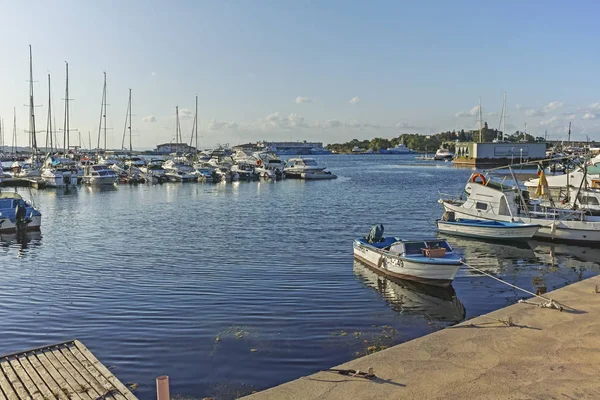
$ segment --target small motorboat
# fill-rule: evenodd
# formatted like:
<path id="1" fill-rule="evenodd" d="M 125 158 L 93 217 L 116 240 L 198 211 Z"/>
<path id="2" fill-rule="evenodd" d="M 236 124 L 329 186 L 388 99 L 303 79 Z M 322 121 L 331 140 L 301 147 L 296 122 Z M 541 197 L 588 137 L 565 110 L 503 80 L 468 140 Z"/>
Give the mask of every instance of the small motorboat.
<path id="1" fill-rule="evenodd" d="M 382 224 L 372 228 L 368 236 L 354 240 L 354 258 L 360 261 L 373 270 L 382 274 L 396 278 L 420 282 L 426 284 L 438 286 L 446 286 L 450 285 L 461 266 L 463 261 L 462 257 L 455 253 L 446 240 L 437 238 L 427 239 L 402 239 L 395 237 L 383 237 L 384 228 Z"/>
<path id="2" fill-rule="evenodd" d="M 521 223 L 490 220 L 466 219 L 455 219 L 454 212 L 445 212 L 442 219 L 436 221 L 437 226 L 439 231 L 443 233 L 467 237 L 498 240 L 510 240 L 531 239 L 540 228 L 540 225 Z"/>

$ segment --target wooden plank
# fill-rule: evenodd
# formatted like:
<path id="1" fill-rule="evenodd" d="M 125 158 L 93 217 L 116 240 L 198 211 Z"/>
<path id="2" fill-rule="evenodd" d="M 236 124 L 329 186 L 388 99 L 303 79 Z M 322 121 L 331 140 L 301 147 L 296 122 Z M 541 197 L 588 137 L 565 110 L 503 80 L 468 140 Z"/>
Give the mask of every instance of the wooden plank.
<path id="1" fill-rule="evenodd" d="M 74 339 L 74 345 L 81 353 L 103 376 L 129 400 L 138 400 L 136 396 L 120 381 L 79 341 Z"/>
<path id="2" fill-rule="evenodd" d="M 84 396 L 94 400 L 102 394 L 95 391 L 93 387 L 89 386 L 76 370 L 72 366 L 62 355 L 57 347 L 45 353 L 46 355 L 53 365 L 69 383 L 73 389 L 83 397 Z"/>
<path id="3" fill-rule="evenodd" d="M 32 399 L 28 392 L 18 378 L 16 374 L 11 367 L 10 362 L 6 359 L 0 360 L 0 365 L 5 375 L 12 386 L 17 395 L 19 399 Z"/>
<path id="4" fill-rule="evenodd" d="M 28 375 L 33 383 L 39 390 L 44 400 L 56 399 L 57 397 L 49 388 L 43 379 L 38 373 L 35 368 L 30 362 L 27 355 L 15 356 L 22 367 Z M 34 359 L 36 357 L 33 355 Z"/>
<path id="5" fill-rule="evenodd" d="M 8 380 L 8 378 L 4 373 L 2 368 L 0 368 L 0 392 L 3 392 L 5 397 L 9 400 L 18 400 L 18 396 L 10 384 Z"/>
<path id="6" fill-rule="evenodd" d="M 5 396 L 3 391 L 1 387 L 0 388 L 0 400 L 7 400 L 7 397 Z M 0 379 L 3 379 L 3 374 L 1 377 L 0 375 Z"/>
<path id="7" fill-rule="evenodd" d="M 28 374 L 21 365 L 18 358 L 15 356 L 9 358 L 9 362 L 17 376 L 31 396 L 35 400 L 44 400 L 38 387 L 34 383 L 31 379 Z"/>
<path id="8" fill-rule="evenodd" d="M 120 390 L 110 383 L 96 368 L 79 350 L 76 346 L 69 346 L 69 349 L 63 349 L 63 351 L 70 351 L 72 355 L 93 377 L 97 382 L 101 384 L 106 393 L 111 393 L 113 398 L 120 400 L 126 400 L 126 397 L 120 393 Z"/>
<path id="9" fill-rule="evenodd" d="M 92 400 L 91 396 L 86 393 L 80 393 L 76 390 L 78 386 L 71 386 L 70 382 L 68 382 L 66 377 L 58 370 L 54 366 L 54 365 L 46 353 L 41 352 L 37 353 L 36 355 L 40 361 L 53 378 L 57 383 L 61 391 L 70 398 L 74 399 L 83 400 Z M 73 378 L 69 376 L 69 380 L 73 382 Z M 63 372 L 68 375 L 67 371 L 61 371 Z"/>
<path id="10" fill-rule="evenodd" d="M 104 398 L 109 399 L 113 399 L 112 392 L 111 392 L 113 388 L 109 386 L 108 388 L 103 387 L 101 383 L 97 381 L 93 375 L 76 359 L 70 351 L 68 347 L 64 347 L 60 346 L 62 347 L 58 350 L 61 354 L 73 367 L 81 376 L 88 386 L 93 388 L 99 395 L 100 397 L 104 396 Z"/>
<path id="11" fill-rule="evenodd" d="M 62 389 L 67 389 L 64 385 L 61 389 L 61 385 L 52 376 L 48 370 L 40 361 L 37 355 L 33 352 L 29 355 L 28 360 L 32 366 L 41 377 L 49 389 L 54 395 L 56 397 L 61 400 L 69 400 L 69 398 Z"/>

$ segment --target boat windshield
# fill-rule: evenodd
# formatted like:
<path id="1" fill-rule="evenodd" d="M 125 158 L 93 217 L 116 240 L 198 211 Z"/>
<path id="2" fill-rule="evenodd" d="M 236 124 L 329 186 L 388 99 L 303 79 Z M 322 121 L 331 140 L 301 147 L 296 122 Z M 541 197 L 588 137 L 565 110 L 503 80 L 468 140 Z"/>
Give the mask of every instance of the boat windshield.
<path id="1" fill-rule="evenodd" d="M 317 166 L 317 164 L 316 160 L 312 159 L 304 159 L 303 161 L 305 166 Z"/>

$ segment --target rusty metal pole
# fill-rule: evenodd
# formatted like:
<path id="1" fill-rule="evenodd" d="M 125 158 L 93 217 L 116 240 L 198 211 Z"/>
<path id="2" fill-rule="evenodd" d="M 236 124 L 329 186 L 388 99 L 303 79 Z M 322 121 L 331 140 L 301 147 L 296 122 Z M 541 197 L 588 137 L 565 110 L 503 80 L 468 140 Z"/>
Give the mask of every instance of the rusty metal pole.
<path id="1" fill-rule="evenodd" d="M 169 385 L 169 377 L 165 375 L 156 378 L 157 392 L 157 400 L 170 400 Z"/>

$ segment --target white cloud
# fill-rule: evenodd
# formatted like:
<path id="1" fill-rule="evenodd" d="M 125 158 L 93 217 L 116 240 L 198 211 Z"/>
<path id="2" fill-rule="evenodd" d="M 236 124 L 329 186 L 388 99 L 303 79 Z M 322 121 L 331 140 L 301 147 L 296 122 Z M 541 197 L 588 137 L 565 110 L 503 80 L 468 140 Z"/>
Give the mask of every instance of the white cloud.
<path id="1" fill-rule="evenodd" d="M 333 120 L 328 120 L 324 121 L 323 127 L 326 128 L 339 128 L 344 126 L 343 122 L 335 119 L 331 119 Z"/>
<path id="2" fill-rule="evenodd" d="M 158 76 L 157 75 L 157 73 L 155 72 L 151 72 L 151 76 L 154 77 Z"/>
<path id="3" fill-rule="evenodd" d="M 468 111 L 461 111 L 455 114 L 456 117 L 469 117 L 476 116 L 479 112 L 479 105 L 477 105 L 473 107 Z"/>
<path id="4" fill-rule="evenodd" d="M 515 106 L 517 110 L 521 110 L 519 109 L 523 108 L 522 105 L 519 104 L 515 104 L 517 105 Z"/>
<path id="5" fill-rule="evenodd" d="M 597 102 L 592 104 L 589 106 L 591 109 L 600 109 L 600 102 Z"/>
<path id="6" fill-rule="evenodd" d="M 565 113 L 564 115 L 565 119 L 570 120 L 574 120 L 576 118 L 576 114 L 574 113 Z"/>
<path id="7" fill-rule="evenodd" d="M 539 125 L 543 126 L 556 125 L 560 120 L 560 118 L 556 116 L 554 116 L 550 118 L 549 119 L 540 121 Z"/>
<path id="8" fill-rule="evenodd" d="M 554 110 L 563 106 L 564 102 L 555 101 L 551 102 L 543 107 L 544 112 L 549 112 Z"/>
<path id="9" fill-rule="evenodd" d="M 305 97 L 299 96 L 295 100 L 297 104 L 307 103 L 311 103 L 313 102 L 312 100 Z"/>
<path id="10" fill-rule="evenodd" d="M 525 113 L 526 116 L 531 117 L 536 117 L 543 116 L 546 114 L 543 110 L 530 109 L 525 112 Z"/>
<path id="11" fill-rule="evenodd" d="M 255 77 L 257 76 L 253 73 L 248 73 L 247 76 L 251 79 L 257 78 Z"/>
<path id="12" fill-rule="evenodd" d="M 208 128 L 211 130 L 233 130 L 238 128 L 239 126 L 238 124 L 234 122 L 222 121 L 218 121 L 214 119 L 213 119 L 208 123 Z"/>
<path id="13" fill-rule="evenodd" d="M 179 116 L 181 120 L 188 120 L 193 118 L 193 113 L 190 109 L 184 108 L 180 108 L 179 111 Z"/>
<path id="14" fill-rule="evenodd" d="M 354 104 L 355 104 L 359 103 L 361 99 L 359 98 L 361 97 L 356 96 L 352 98 L 349 102 L 349 103 Z"/>
<path id="15" fill-rule="evenodd" d="M 584 120 L 593 120 L 597 118 L 597 115 L 593 113 L 585 113 L 583 117 Z"/>
<path id="16" fill-rule="evenodd" d="M 259 124 L 264 128 L 286 129 L 297 128 L 305 128 L 309 127 L 305 120 L 302 116 L 295 113 L 291 113 L 287 116 L 283 115 L 279 112 L 275 112 L 268 115 L 259 121 Z"/>
<path id="17" fill-rule="evenodd" d="M 157 118 L 155 116 L 151 115 L 144 117 L 142 119 L 143 122 L 148 123 L 155 123 L 157 122 Z"/>
<path id="18" fill-rule="evenodd" d="M 422 129 L 421 127 L 404 122 L 399 122 L 394 126 L 397 128 L 401 129 L 414 130 L 418 130 Z"/>

